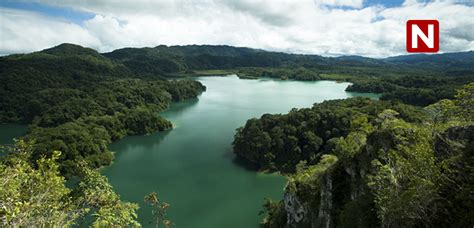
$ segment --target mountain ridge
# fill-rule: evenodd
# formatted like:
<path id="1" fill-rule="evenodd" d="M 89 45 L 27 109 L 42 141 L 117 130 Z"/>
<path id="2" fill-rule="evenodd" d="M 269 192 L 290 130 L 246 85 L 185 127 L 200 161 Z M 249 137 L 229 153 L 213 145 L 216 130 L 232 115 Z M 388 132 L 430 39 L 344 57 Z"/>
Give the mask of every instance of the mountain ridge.
<path id="1" fill-rule="evenodd" d="M 108 68 L 115 66 L 126 69 L 129 73 L 146 77 L 171 77 L 189 74 L 203 70 L 233 70 L 245 68 L 285 68 L 289 69 L 303 68 L 310 69 L 320 74 L 332 73 L 361 76 L 384 76 L 389 71 L 398 75 L 404 75 L 416 72 L 427 75 L 436 75 L 459 76 L 474 75 L 474 51 L 425 55 L 421 54 L 396 56 L 380 59 L 352 55 L 335 57 L 326 57 L 318 55 L 300 54 L 292 54 L 281 52 L 275 52 L 244 47 L 235 47 L 227 45 L 179 45 L 171 46 L 161 45 L 153 47 L 131 48 L 133 47 L 117 49 L 111 52 L 101 53 L 91 48 L 69 43 L 64 43 L 54 47 L 27 54 L 16 54 L 0 57 L 4 64 L 9 60 L 40 60 L 35 62 L 47 64 L 49 58 L 57 61 L 64 61 L 68 59 L 77 59 L 89 65 L 101 64 Z"/>
<path id="2" fill-rule="evenodd" d="M 424 60 L 432 60 L 446 57 L 450 59 L 458 57 L 468 58 L 470 60 L 474 60 L 474 50 L 459 52 L 453 52 L 430 54 L 414 54 L 398 55 L 381 58 L 375 58 L 358 55 L 343 55 L 335 57 L 328 57 L 316 54 L 300 54 L 276 51 L 268 51 L 268 50 L 245 47 L 226 45 L 210 45 L 206 44 L 200 45 L 195 44 L 189 45 L 160 45 L 153 47 L 127 47 L 121 48 L 108 52 L 99 52 L 92 48 L 70 43 L 63 43 L 56 46 L 35 52 L 20 54 L 14 54 L 3 56 L 1 57 L 6 57 L 14 55 L 26 55 L 39 52 L 43 53 L 54 54 L 52 55 L 65 54 L 63 50 L 78 51 L 78 47 L 85 49 L 82 54 L 93 54 L 95 53 L 106 56 L 113 54 L 111 53 L 127 50 L 151 50 L 157 52 L 182 56 L 197 56 L 207 54 L 214 56 L 237 56 L 241 51 L 240 55 L 244 54 L 269 53 L 302 57 L 315 57 L 327 59 L 333 59 L 355 61 L 390 62 L 388 63 L 413 62 Z M 231 53 L 216 53 L 216 49 L 224 49 L 229 51 Z M 203 52 L 203 48 L 207 53 Z M 192 50 L 196 51 L 193 54 Z"/>

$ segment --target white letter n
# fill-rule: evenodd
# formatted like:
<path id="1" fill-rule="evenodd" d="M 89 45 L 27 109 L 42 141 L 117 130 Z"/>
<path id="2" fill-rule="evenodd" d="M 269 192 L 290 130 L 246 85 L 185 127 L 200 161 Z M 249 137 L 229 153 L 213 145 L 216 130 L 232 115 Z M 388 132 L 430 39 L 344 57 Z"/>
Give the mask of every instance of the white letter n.
<path id="1" fill-rule="evenodd" d="M 434 48 L 434 26 L 433 24 L 429 24 L 428 27 L 428 35 L 427 37 L 420 28 L 415 24 L 413 24 L 412 27 L 412 48 L 418 48 L 418 39 L 416 38 L 420 37 L 425 44 L 430 48 Z"/>

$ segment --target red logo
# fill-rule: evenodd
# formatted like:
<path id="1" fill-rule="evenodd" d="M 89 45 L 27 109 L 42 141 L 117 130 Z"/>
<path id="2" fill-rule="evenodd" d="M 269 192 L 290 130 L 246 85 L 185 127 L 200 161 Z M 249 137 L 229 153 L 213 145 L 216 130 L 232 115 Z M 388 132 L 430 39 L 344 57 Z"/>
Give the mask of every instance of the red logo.
<path id="1" fill-rule="evenodd" d="M 439 51 L 439 22 L 436 20 L 408 20 L 406 24 L 406 46 L 407 52 L 422 52 L 433 53 Z"/>

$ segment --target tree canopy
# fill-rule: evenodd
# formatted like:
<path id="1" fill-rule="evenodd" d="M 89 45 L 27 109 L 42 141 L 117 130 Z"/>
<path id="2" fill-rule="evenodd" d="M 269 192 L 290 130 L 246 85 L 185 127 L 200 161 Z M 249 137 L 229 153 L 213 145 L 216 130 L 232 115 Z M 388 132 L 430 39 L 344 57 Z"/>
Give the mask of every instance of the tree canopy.
<path id="1" fill-rule="evenodd" d="M 238 128 L 234 143 L 234 152 L 239 156 L 258 164 L 264 169 L 276 170 L 289 173 L 284 199 L 280 202 L 269 201 L 264 205 L 267 215 L 262 224 L 266 227 L 272 227 L 276 224 L 287 224 L 304 227 L 314 226 L 371 227 L 377 226 L 390 227 L 433 227 L 437 226 L 446 227 L 450 226 L 459 227 L 469 226 L 474 223 L 472 193 L 474 187 L 473 176 L 474 158 L 473 154 L 474 116 L 466 108 L 472 106 L 473 82 L 458 90 L 453 100 L 443 100 L 427 107 L 423 110 L 399 104 L 359 99 L 323 102 L 310 109 L 293 110 L 286 115 L 264 115 L 261 119 L 250 119 L 244 128 Z"/>

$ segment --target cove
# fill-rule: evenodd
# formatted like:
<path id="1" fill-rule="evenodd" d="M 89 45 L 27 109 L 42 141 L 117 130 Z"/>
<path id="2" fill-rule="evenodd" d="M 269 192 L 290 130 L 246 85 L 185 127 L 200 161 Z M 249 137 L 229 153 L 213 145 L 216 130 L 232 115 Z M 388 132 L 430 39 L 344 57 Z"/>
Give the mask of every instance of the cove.
<path id="1" fill-rule="evenodd" d="M 195 99 L 172 104 L 162 115 L 173 123 L 175 129 L 146 136 L 133 136 L 127 137 L 110 145 L 111 150 L 117 152 L 113 165 L 104 168 L 101 172 L 108 177 L 116 192 L 121 195 L 122 199 L 140 204 L 139 220 L 145 228 L 153 225 L 149 223 L 152 219 L 151 209 L 143 203 L 143 196 L 155 190 L 161 199 L 171 205 L 168 211 L 167 218 L 173 221 L 177 227 L 209 228 L 218 227 L 234 228 L 249 227 L 258 227 L 261 218 L 258 214 L 266 197 L 281 200 L 286 179 L 278 174 L 262 174 L 241 165 L 235 158 L 231 145 L 236 128 L 244 125 L 247 119 L 260 116 L 265 113 L 286 113 L 292 108 L 311 107 L 313 103 L 331 99 L 339 99 L 357 96 L 366 96 L 377 98 L 375 94 L 356 94 L 343 91 L 350 83 L 338 83 L 331 81 L 304 82 L 298 81 L 284 81 L 268 79 L 250 80 L 239 79 L 235 76 L 196 78 L 206 86 L 208 90 Z"/>

